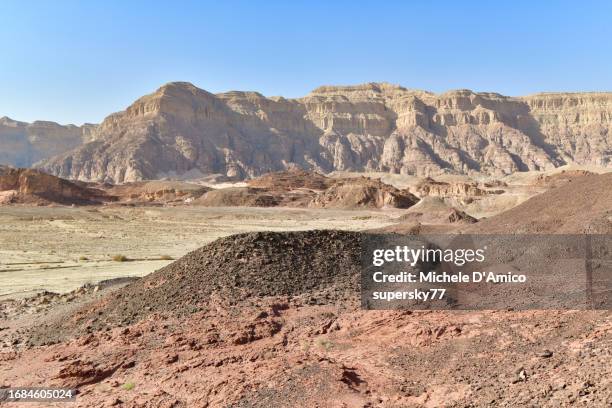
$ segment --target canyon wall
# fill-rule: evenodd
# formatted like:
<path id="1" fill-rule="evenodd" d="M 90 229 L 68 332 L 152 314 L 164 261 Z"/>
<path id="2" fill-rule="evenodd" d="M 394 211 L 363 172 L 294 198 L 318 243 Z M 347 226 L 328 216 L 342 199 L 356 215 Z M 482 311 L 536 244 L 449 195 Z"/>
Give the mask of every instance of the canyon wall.
<path id="1" fill-rule="evenodd" d="M 374 83 L 355 86 L 322 86 L 303 98 L 265 97 L 255 92 L 234 92 L 212 94 L 187 83 L 178 82 L 165 85 L 152 94 L 140 98 L 124 111 L 110 115 L 101 125 L 91 131 L 90 142 L 38 164 L 40 168 L 58 176 L 80 180 L 122 182 L 185 175 L 192 177 L 217 174 L 236 179 L 250 178 L 267 172 L 297 167 L 325 172 L 336 170 L 353 171 L 379 171 L 427 176 L 443 173 L 481 173 L 500 175 L 521 171 L 546 169 L 569 163 L 610 166 L 612 146 L 609 130 L 612 123 L 612 93 L 575 93 L 541 94 L 519 98 L 461 90 L 438 94 L 406 89 L 395 85 Z"/>
<path id="2" fill-rule="evenodd" d="M 3 116 L 0 120 L 0 164 L 9 165 L 17 167 L 28 167 L 39 161 L 65 152 L 75 148 L 90 140 L 95 125 L 86 124 L 81 127 L 70 125 L 63 126 L 54 122 L 42 121 L 37 121 L 30 123 L 16 121 Z"/>

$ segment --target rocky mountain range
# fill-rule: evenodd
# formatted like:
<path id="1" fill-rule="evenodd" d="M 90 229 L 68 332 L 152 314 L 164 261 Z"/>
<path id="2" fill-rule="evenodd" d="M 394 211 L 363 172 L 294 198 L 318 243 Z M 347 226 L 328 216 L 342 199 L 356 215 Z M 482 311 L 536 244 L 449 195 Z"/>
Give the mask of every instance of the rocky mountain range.
<path id="1" fill-rule="evenodd" d="M 215 174 L 235 179 L 251 178 L 268 172 L 297 167 L 326 173 L 332 171 L 378 171 L 426 176 L 448 173 L 505 175 L 517 171 L 542 170 L 566 164 L 609 166 L 612 158 L 612 136 L 608 133 L 612 123 L 612 93 L 547 93 L 524 97 L 508 97 L 493 93 L 476 93 L 465 89 L 436 94 L 383 83 L 373 83 L 355 86 L 327 86 L 319 88 L 302 98 L 265 97 L 257 92 L 234 92 L 211 94 L 188 83 L 178 82 L 164 85 L 155 92 L 139 99 L 124 111 L 110 115 L 97 128 L 75 129 L 64 145 L 85 143 L 73 149 L 62 152 L 36 165 L 39 169 L 64 178 L 115 183 L 180 176 L 188 178 Z M 38 157 L 32 154 L 30 162 Z"/>
<path id="2" fill-rule="evenodd" d="M 80 127 L 73 125 L 64 126 L 54 122 L 44 121 L 37 121 L 30 123 L 16 121 L 3 116 L 0 120 L 0 163 L 17 167 L 28 167 L 39 161 L 65 152 L 80 146 L 90 140 L 96 125 L 86 124 Z"/>

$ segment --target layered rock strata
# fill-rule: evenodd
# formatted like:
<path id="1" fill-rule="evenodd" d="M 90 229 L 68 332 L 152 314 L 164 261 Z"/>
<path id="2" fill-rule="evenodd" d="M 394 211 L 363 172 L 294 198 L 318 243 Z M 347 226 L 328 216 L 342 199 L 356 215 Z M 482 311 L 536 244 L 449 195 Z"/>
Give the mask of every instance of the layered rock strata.
<path id="1" fill-rule="evenodd" d="M 542 94 L 519 98 L 461 90 L 438 94 L 408 89 L 393 85 L 372 83 L 363 85 L 320 87 L 304 98 L 265 97 L 257 92 L 231 92 L 214 95 L 187 83 L 170 83 L 139 99 L 124 111 L 110 115 L 92 133 L 90 142 L 42 163 L 40 167 L 50 173 L 71 179 L 122 182 L 185 174 L 220 175 L 236 179 L 250 178 L 269 172 L 297 167 L 325 173 L 333 171 L 379 171 L 426 176 L 448 173 L 506 175 L 517 171 L 542 170 L 570 163 L 610 167 L 612 142 L 609 131 L 612 120 L 612 93 L 576 93 Z"/>

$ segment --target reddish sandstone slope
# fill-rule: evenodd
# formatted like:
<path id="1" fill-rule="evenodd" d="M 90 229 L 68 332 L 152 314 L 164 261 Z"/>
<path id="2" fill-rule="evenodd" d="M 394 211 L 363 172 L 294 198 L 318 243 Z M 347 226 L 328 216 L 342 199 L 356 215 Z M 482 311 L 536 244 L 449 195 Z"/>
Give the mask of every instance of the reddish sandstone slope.
<path id="1" fill-rule="evenodd" d="M 0 204 L 14 204 L 19 203 L 43 205 L 52 203 L 67 204 L 96 204 L 114 199 L 102 190 L 75 183 L 32 169 L 19 169 L 6 166 L 0 166 Z"/>
<path id="2" fill-rule="evenodd" d="M 340 179 L 331 187 L 317 194 L 309 204 L 309 207 L 320 208 L 342 208 L 346 209 L 361 208 L 409 208 L 418 202 L 418 198 L 406 190 L 400 190 L 377 179 L 372 179 L 365 177 L 355 178 Z"/>

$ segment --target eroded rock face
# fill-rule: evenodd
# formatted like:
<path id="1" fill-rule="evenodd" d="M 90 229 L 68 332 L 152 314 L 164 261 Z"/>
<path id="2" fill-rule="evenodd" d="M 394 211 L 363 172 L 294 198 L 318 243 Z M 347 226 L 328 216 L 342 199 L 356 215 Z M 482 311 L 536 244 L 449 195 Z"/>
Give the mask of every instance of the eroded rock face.
<path id="1" fill-rule="evenodd" d="M 421 181 L 416 187 L 417 194 L 421 197 L 445 197 L 470 198 L 483 196 L 492 193 L 491 191 L 480 188 L 475 182 L 449 182 L 437 181 L 428 177 Z M 498 192 L 495 189 L 493 193 Z"/>
<path id="2" fill-rule="evenodd" d="M 346 209 L 369 208 L 409 208 L 417 202 L 418 198 L 406 190 L 401 190 L 377 180 L 364 177 L 339 179 L 330 178 L 317 173 L 294 169 L 287 171 L 270 173 L 248 181 L 248 187 L 235 187 L 216 189 L 208 192 L 192 204 L 215 207 L 234 206 L 269 207 L 281 206 L 286 207 L 337 208 Z"/>
<path id="3" fill-rule="evenodd" d="M 370 84 L 342 87 L 321 87 L 301 99 L 267 98 L 255 92 L 232 92 L 214 95 L 187 83 L 171 83 L 138 100 L 124 111 L 109 116 L 93 133 L 91 142 L 42 163 L 41 167 L 50 173 L 73 179 L 119 182 L 158 178 L 163 175 L 196 171 L 202 174 L 218 174 L 237 179 L 250 178 L 269 172 L 298 167 L 325 173 L 332 171 L 379 171 L 426 176 L 447 172 L 468 174 L 475 173 L 502 175 L 518 171 L 547 169 L 569 163 L 610 166 L 612 141 L 608 133 L 612 120 L 612 93 L 542 94 L 519 98 L 461 90 L 438 95 L 387 84 Z"/>
<path id="4" fill-rule="evenodd" d="M 250 180 L 247 183 L 250 187 L 261 188 L 273 190 L 288 191 L 299 189 L 305 189 L 322 191 L 330 187 L 337 182 L 333 179 L 315 172 L 292 168 L 291 170 L 269 173 Z"/>
<path id="5" fill-rule="evenodd" d="M 97 204 L 108 201 L 114 201 L 115 197 L 110 196 L 101 190 L 81 185 L 32 169 L 14 168 L 0 165 L 0 205 L 16 203 L 41 204 L 57 203 L 62 204 Z"/>
<path id="6" fill-rule="evenodd" d="M 550 188 L 557 187 L 570 182 L 581 177 L 588 176 L 592 176 L 596 174 L 586 170 L 565 170 L 558 173 L 551 175 L 541 174 L 534 180 L 533 184 L 537 186 L 545 186 Z"/>
<path id="7" fill-rule="evenodd" d="M 39 121 L 28 123 L 16 121 L 3 116 L 0 120 L 0 164 L 22 167 L 28 167 L 41 160 L 63 153 L 81 145 L 85 142 L 89 141 L 95 126 L 87 124 L 80 127 L 69 125 L 63 126 L 53 122 Z"/>
<path id="8" fill-rule="evenodd" d="M 309 205 L 309 207 L 318 208 L 342 208 L 346 209 L 359 208 L 383 208 L 387 207 L 396 208 L 409 208 L 418 202 L 418 198 L 406 190 L 400 190 L 392 186 L 383 183 L 379 180 L 375 180 L 363 177 L 359 178 L 346 179 L 337 181 L 334 185 L 326 190 L 315 195 Z"/>

